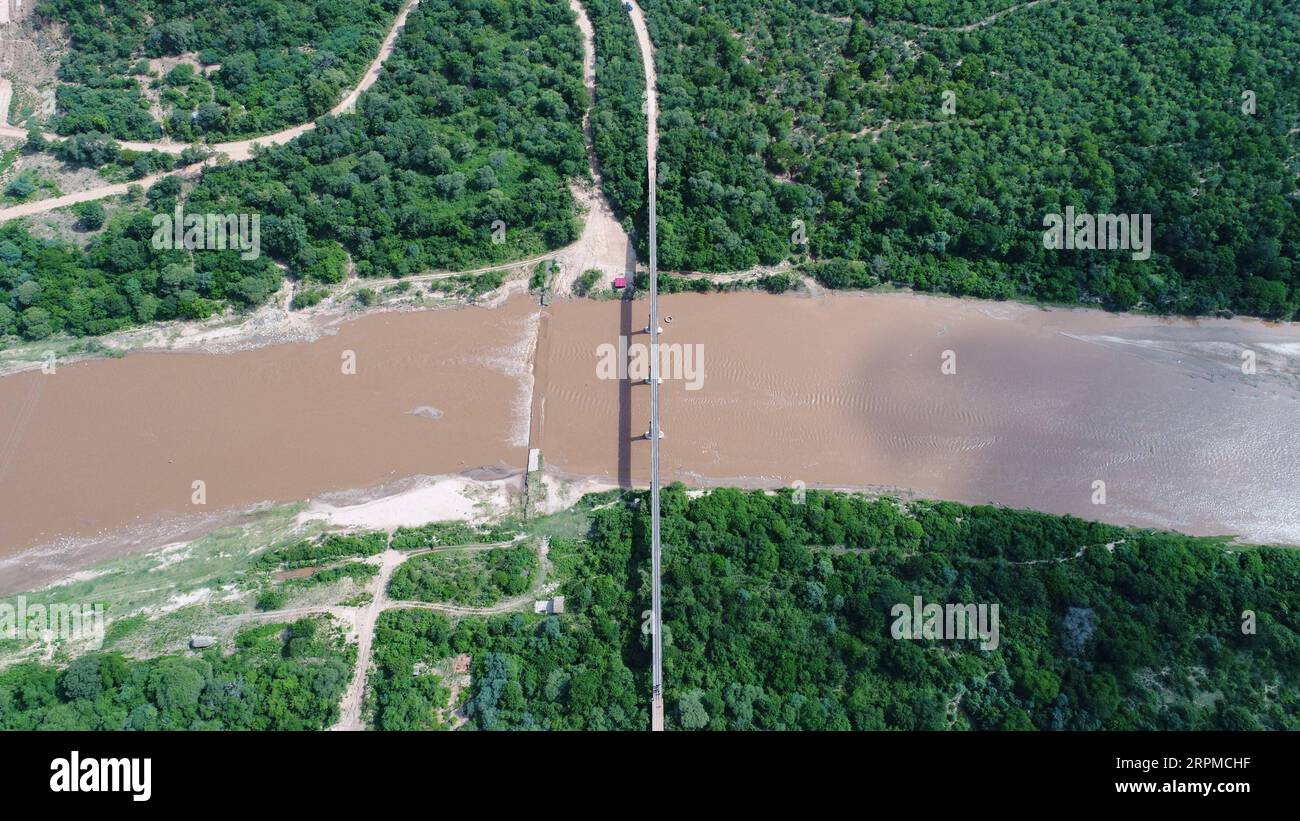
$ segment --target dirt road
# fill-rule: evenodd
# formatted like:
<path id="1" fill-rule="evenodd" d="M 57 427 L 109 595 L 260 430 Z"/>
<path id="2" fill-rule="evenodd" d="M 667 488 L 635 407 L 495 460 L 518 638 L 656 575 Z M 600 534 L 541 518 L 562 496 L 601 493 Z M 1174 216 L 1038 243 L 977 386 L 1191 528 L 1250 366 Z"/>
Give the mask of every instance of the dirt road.
<path id="1" fill-rule="evenodd" d="M 582 120 L 593 185 L 572 185 L 572 193 L 587 214 L 583 232 L 577 241 L 557 251 L 513 262 L 454 272 L 435 272 L 404 278 L 408 282 L 420 282 L 467 274 L 478 274 L 537 264 L 545 259 L 555 259 L 560 265 L 560 274 L 552 289 L 559 295 L 571 294 L 574 282 L 583 271 L 594 268 L 605 272 L 607 281 L 615 274 L 632 275 L 636 264 L 634 245 L 614 215 L 613 210 L 601 187 L 601 176 L 593 145 L 589 107 Z M 160 173 L 127 183 L 109 185 L 0 209 L 0 223 L 17 218 L 30 216 L 81 203 L 125 194 L 132 184 L 147 188 L 166 176 L 179 175 L 192 179 L 205 167 L 226 158 L 235 161 L 251 159 L 253 144 L 279 145 L 312 130 L 316 123 L 310 122 L 271 135 L 209 146 L 216 154 L 210 160 L 173 171 Z M 375 83 L 387 58 L 391 55 L 409 13 L 420 0 L 410 0 L 399 13 L 377 56 L 360 82 L 330 113 L 336 115 L 353 108 L 362 93 Z M 577 0 L 569 0 L 583 36 L 583 77 L 590 105 L 595 100 L 595 61 L 594 30 L 585 10 Z M 123 148 L 179 153 L 186 145 L 167 141 L 150 143 L 120 142 Z M 0 124 L 0 135 L 25 138 L 27 133 L 23 129 Z M 398 280 L 383 279 L 366 282 L 368 287 L 381 288 Z M 58 135 L 47 134 L 47 139 L 59 139 Z M 7 88 L 0 84 L 0 98 Z"/>
<path id="2" fill-rule="evenodd" d="M 340 719 L 332 730 L 364 730 L 363 715 L 364 697 L 372 655 L 374 628 L 380 613 L 390 605 L 387 592 L 394 571 L 411 556 L 395 550 L 390 547 L 380 557 L 380 570 L 370 604 L 357 609 L 354 622 L 357 633 L 358 651 L 353 677 L 340 705 Z M 391 531 L 389 537 L 391 545 Z"/>
<path id="3" fill-rule="evenodd" d="M 593 181 L 592 185 L 572 185 L 571 192 L 588 214 L 580 239 L 555 255 L 560 265 L 560 272 L 554 285 L 555 294 L 572 294 L 574 281 L 586 270 L 595 269 L 604 272 L 603 284 L 609 286 L 615 273 L 630 276 L 635 272 L 636 259 L 634 245 L 615 216 L 611 205 L 603 191 L 599 162 L 595 154 L 590 111 L 595 102 L 596 60 L 593 27 L 583 5 L 577 0 L 570 0 L 569 5 L 576 15 L 583 40 L 583 78 L 588 97 L 588 107 L 583 116 L 583 128 L 587 155 Z"/>
<path id="4" fill-rule="evenodd" d="M 59 197 L 36 201 L 5 209 L 0 209 L 0 223 L 16 218 L 40 213 L 74 204 L 124 194 L 131 183 L 147 187 L 162 178 L 173 174 L 196 173 L 202 164 L 195 164 L 178 170 L 154 175 L 125 184 L 109 185 Z M 376 82 L 385 62 L 394 51 L 396 41 L 411 10 L 418 4 L 419 0 L 409 0 L 399 13 L 385 38 L 377 55 L 358 84 L 329 114 L 335 116 L 353 108 L 359 96 Z M 218 156 L 223 155 L 233 161 L 251 159 L 254 145 L 271 146 L 283 144 L 315 128 L 315 120 L 271 134 L 237 141 L 207 145 Z M 180 154 L 189 144 L 166 140 L 153 142 L 117 141 L 123 149 L 147 152 L 153 150 L 170 154 Z M 26 140 L 27 130 L 3 123 L 0 127 L 0 135 Z M 61 135 L 46 133 L 46 140 L 63 140 Z M 7 103 L 0 110 L 7 111 Z M 0 97 L 5 93 L 0 88 Z"/>
<path id="5" fill-rule="evenodd" d="M 586 212 L 585 227 L 579 239 L 564 248 L 520 260 L 459 271 L 437 271 L 399 278 L 367 279 L 366 287 L 379 290 L 399 282 L 417 284 L 458 276 L 525 269 L 551 258 L 559 263 L 560 273 L 551 291 L 558 296 L 570 296 L 575 281 L 585 270 L 598 269 L 605 273 L 604 285 L 610 285 L 614 274 L 633 275 L 636 267 L 635 246 L 613 214 L 612 209 L 600 186 L 601 174 L 591 140 L 590 109 L 582 119 L 593 185 L 571 184 L 572 194 Z M 320 333 L 313 324 L 316 320 L 329 327 L 335 320 L 324 315 L 337 313 L 337 307 L 329 298 L 313 309 L 289 311 L 292 289 L 282 298 L 261 307 L 235 328 L 220 327 L 210 331 L 211 322 L 177 322 L 164 327 L 166 331 L 141 344 L 142 328 L 133 328 L 101 338 L 108 347 L 125 350 L 169 350 L 173 349 L 234 351 L 264 345 L 268 339 L 280 342 L 315 339 Z M 106 186 L 0 210 L 0 222 L 108 196 L 125 194 L 130 183 Z M 583 41 L 583 77 L 590 102 L 595 98 L 595 48 L 593 27 L 580 1 L 570 0 Z M 385 58 L 393 51 L 393 44 L 415 0 L 404 8 L 378 57 L 356 92 L 343 101 L 336 110 L 354 105 L 356 97 L 374 81 Z M 39 366 L 39 360 L 9 362 L 0 367 L 0 377 Z M 197 165 L 181 170 L 151 176 L 135 182 L 146 187 L 170 174 L 198 175 L 203 165 Z M 219 348 L 209 348 L 209 339 L 220 339 Z M 649 38 L 641 22 L 638 37 Z M 346 293 L 348 282 L 337 292 Z"/>
<path id="6" fill-rule="evenodd" d="M 643 59 L 643 69 L 646 77 L 647 93 L 646 109 L 647 117 L 647 149 L 649 153 L 649 168 L 652 175 L 657 173 L 657 147 L 658 143 L 657 124 L 657 78 L 654 62 L 654 47 L 649 35 L 642 11 L 637 3 L 632 3 L 630 14 L 638 42 L 639 49 Z"/>
<path id="7" fill-rule="evenodd" d="M 548 567 L 549 538 L 544 537 L 539 544 L 539 569 L 537 578 L 524 594 L 487 608 L 473 608 L 416 601 L 394 601 L 388 595 L 388 586 L 397 568 L 414 556 L 441 550 L 397 551 L 390 547 L 379 558 L 380 571 L 371 589 L 373 596 L 369 604 L 356 610 L 353 622 L 357 633 L 358 651 L 354 674 L 340 706 L 340 720 L 330 729 L 342 731 L 365 730 L 363 717 L 364 699 L 373 652 L 373 641 L 375 626 L 381 613 L 388 609 L 401 608 L 431 609 L 454 616 L 489 615 L 523 609 L 544 590 Z M 468 549 L 495 549 L 503 546 L 502 543 L 478 546 L 468 546 Z M 464 550 L 467 546 L 456 546 L 448 549 Z"/>

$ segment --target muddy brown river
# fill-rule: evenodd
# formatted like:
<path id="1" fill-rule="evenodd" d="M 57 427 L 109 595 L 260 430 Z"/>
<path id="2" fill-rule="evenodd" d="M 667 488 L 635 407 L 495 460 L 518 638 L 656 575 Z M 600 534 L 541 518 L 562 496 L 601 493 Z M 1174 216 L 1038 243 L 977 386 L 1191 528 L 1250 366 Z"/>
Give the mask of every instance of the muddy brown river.
<path id="1" fill-rule="evenodd" d="M 125 527 L 206 516 L 264 501 L 299 501 L 330 490 L 368 488 L 410 475 L 456 473 L 484 466 L 505 469 L 525 464 L 530 393 L 529 363 L 536 309 L 519 300 L 497 310 L 473 308 L 422 313 L 381 313 L 341 325 L 338 333 L 311 343 L 281 345 L 225 355 L 150 353 L 60 366 L 53 375 L 30 372 L 0 379 L 0 544 L 6 554 L 69 536 L 99 537 Z M 195 481 L 203 481 L 204 505 L 194 505 Z"/>
<path id="2" fill-rule="evenodd" d="M 1200 534 L 1236 534 L 1253 540 L 1300 542 L 1300 329 L 1250 321 L 1179 321 L 898 294 L 840 295 L 818 299 L 735 294 L 663 297 L 661 312 L 672 317 L 662 341 L 702 345 L 705 378 L 691 391 L 689 374 L 663 382 L 661 464 L 668 477 L 697 485 L 877 487 L 972 503 L 986 502 Z M 597 380 L 591 363 L 596 345 L 614 341 L 610 319 L 590 320 L 607 307 L 568 303 L 554 307 L 542 395 L 546 402 L 534 421 L 550 465 L 570 473 L 647 481 L 646 451 L 647 387 Z M 621 323 L 624 330 L 644 327 L 644 312 L 635 308 Z M 1255 374 L 1242 373 L 1243 350 L 1254 356 Z"/>
<path id="3" fill-rule="evenodd" d="M 694 367 L 664 370 L 662 463 L 667 477 L 695 485 L 859 487 L 1035 509 L 1121 523 L 1300 545 L 1300 328 L 1245 320 L 1173 320 L 896 294 L 811 297 L 742 294 L 663 296 L 664 341 Z M 406 476 L 524 469 L 529 445 L 540 448 L 551 471 L 641 486 L 648 480 L 648 387 L 600 373 L 623 335 L 633 347 L 644 340 L 645 304 L 577 300 L 546 307 L 518 296 L 503 307 L 374 314 L 341 325 L 332 337 L 229 354 L 135 354 L 0 379 L 0 553 L 195 515 L 194 482 L 203 481 L 207 511 L 235 510 L 266 501 L 297 501 L 329 491 L 369 488 Z M 349 350 L 355 354 L 355 374 L 343 373 Z"/>

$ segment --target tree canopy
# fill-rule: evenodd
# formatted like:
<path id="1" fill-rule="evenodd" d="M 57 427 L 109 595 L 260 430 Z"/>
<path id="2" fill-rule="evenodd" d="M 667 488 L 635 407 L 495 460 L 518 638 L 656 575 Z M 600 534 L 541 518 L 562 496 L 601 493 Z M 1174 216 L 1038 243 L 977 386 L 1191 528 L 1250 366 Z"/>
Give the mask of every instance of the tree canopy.
<path id="1" fill-rule="evenodd" d="M 22 663 L 0 672 L 0 729 L 14 730 L 323 730 L 339 718 L 339 702 L 351 675 L 356 646 L 345 645 L 341 630 L 326 619 L 304 619 L 288 624 L 267 624 L 245 629 L 235 638 L 235 652 L 226 656 L 218 646 L 201 653 L 133 660 L 114 652 L 81 656 L 64 669 L 37 663 Z"/>
<path id="2" fill-rule="evenodd" d="M 1277 0 L 1166 2 L 939 0 L 906 4 L 892 0 L 659 0 L 644 5 L 656 50 L 660 111 L 659 258 L 662 268 L 730 272 L 792 259 L 851 260 L 871 264 L 873 276 L 824 282 L 833 287 L 864 287 L 881 281 L 962 295 L 1029 299 L 1192 314 L 1232 311 L 1286 320 L 1300 307 L 1300 206 L 1295 125 L 1300 114 L 1300 23 L 1295 9 Z M 1069 207 L 1088 214 L 1151 214 L 1154 243 L 1149 261 L 1112 251 L 1064 253 L 1043 248 L 1043 218 Z M 606 188 L 625 211 L 640 213 L 637 170 L 609 163 Z M 636 139 L 620 123 L 596 118 L 597 144 L 616 142 L 629 155 Z M 614 93 L 639 81 L 640 64 L 607 63 Z M 607 39 L 626 38 L 623 22 L 592 14 Z M 807 245 L 792 241 L 796 219 L 803 222 Z"/>
<path id="3" fill-rule="evenodd" d="M 669 726 L 680 729 L 1212 729 L 1300 727 L 1300 622 L 1300 560 L 1291 549 L 1228 545 L 1222 540 L 1124 528 L 1025 511 L 927 501 L 903 505 L 893 499 L 810 491 L 804 497 L 723 489 L 693 499 L 678 485 L 663 492 L 664 677 Z M 585 540 L 552 540 L 550 555 L 559 570 L 567 609 L 563 615 L 508 614 L 456 621 L 425 611 L 394 611 L 383 615 L 375 655 L 385 660 L 380 674 L 378 727 L 422 728 L 419 688 L 431 688 L 447 704 L 446 681 L 427 671 L 457 653 L 471 654 L 473 676 L 463 704 L 470 721 L 482 729 L 644 729 L 649 724 L 649 520 L 646 494 L 628 492 L 615 505 L 590 506 L 591 528 Z M 998 606 L 998 643 L 986 648 L 980 640 L 895 638 L 893 608 L 919 597 L 927 603 Z M 401 720 L 383 712 L 388 697 L 404 704 Z"/>
<path id="4" fill-rule="evenodd" d="M 121 139 L 156 140 L 164 135 L 181 141 L 220 140 L 269 133 L 308 121 L 328 111 L 354 86 L 375 56 L 402 0 L 130 0 L 84 3 L 77 0 L 42 0 L 38 18 L 66 24 L 72 46 L 60 65 L 54 128 L 63 135 L 97 130 Z M 161 77 L 150 78 L 148 58 L 187 58 L 205 69 L 184 61 Z M 143 90 L 151 85 L 160 90 L 163 122 L 156 120 Z"/>

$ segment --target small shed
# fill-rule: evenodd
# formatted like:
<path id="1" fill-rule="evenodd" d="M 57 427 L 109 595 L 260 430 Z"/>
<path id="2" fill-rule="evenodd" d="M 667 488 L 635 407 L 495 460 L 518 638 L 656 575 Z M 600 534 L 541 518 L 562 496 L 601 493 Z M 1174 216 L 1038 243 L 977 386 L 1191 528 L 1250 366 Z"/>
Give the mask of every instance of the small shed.
<path id="1" fill-rule="evenodd" d="M 193 649 L 202 649 L 210 647 L 215 644 L 215 638 L 211 636 L 193 636 L 190 641 L 190 647 Z"/>
<path id="2" fill-rule="evenodd" d="M 562 595 L 546 600 L 537 600 L 534 604 L 534 612 L 540 614 L 545 614 L 550 615 L 563 613 L 565 608 L 565 599 Z"/>
<path id="3" fill-rule="evenodd" d="M 628 282 L 626 276 L 616 276 L 613 281 L 613 287 L 616 289 L 622 289 L 627 287 Z"/>

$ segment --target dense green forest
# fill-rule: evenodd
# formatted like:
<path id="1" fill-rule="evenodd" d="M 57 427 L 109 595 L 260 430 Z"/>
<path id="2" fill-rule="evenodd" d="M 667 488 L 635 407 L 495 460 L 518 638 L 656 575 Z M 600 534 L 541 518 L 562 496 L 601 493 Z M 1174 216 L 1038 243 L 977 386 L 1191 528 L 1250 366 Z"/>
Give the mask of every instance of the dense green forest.
<path id="1" fill-rule="evenodd" d="M 341 629 L 325 620 L 304 618 L 290 624 L 267 624 L 245 629 L 235 639 L 235 652 L 225 656 L 217 647 L 201 653 L 133 660 L 116 653 L 82 655 L 64 669 L 34 663 L 20 664 L 0 672 L 0 730 L 215 730 L 322 730 L 338 719 L 338 705 L 352 672 L 356 646 L 344 643 Z"/>
<path id="2" fill-rule="evenodd" d="M 378 619 L 374 645 L 375 670 L 370 681 L 374 694 L 374 726 L 388 730 L 414 730 L 445 726 L 433 709 L 447 705 L 450 692 L 443 678 L 427 671 L 461 652 L 471 655 L 472 686 L 462 705 L 473 726 L 482 729 L 552 729 L 641 730 L 648 726 L 647 688 L 640 681 L 646 670 L 630 667 L 625 660 L 621 629 L 601 630 L 591 616 L 546 616 L 518 613 L 483 618 L 471 617 L 451 623 L 445 615 L 424 610 L 389 610 Z M 578 543 L 555 539 L 550 546 L 552 559 L 577 552 Z M 585 558 L 591 559 L 588 547 L 583 549 Z"/>
<path id="3" fill-rule="evenodd" d="M 283 273 L 273 260 L 286 264 L 290 274 L 311 282 L 339 282 L 347 274 L 349 256 L 359 276 L 390 276 L 503 262 L 566 245 L 579 235 L 575 207 L 565 179 L 588 176 L 580 122 L 587 99 L 581 81 L 581 42 L 571 9 L 545 0 L 422 2 L 411 14 L 380 79 L 360 100 L 356 112 L 321 119 L 316 129 L 287 144 L 268 149 L 252 161 L 209 168 L 188 195 L 178 178 L 168 177 L 144 191 L 138 208 L 116 212 L 84 251 L 69 242 L 36 238 L 18 221 L 0 226 L 0 332 L 38 341 L 54 333 L 96 335 L 151 321 L 205 318 L 228 307 L 244 309 L 261 304 L 281 286 Z M 171 212 L 179 200 L 188 213 L 259 213 L 262 257 L 244 261 L 238 253 L 153 249 L 152 215 Z M 493 242 L 493 224 L 505 223 L 504 242 Z"/>
<path id="4" fill-rule="evenodd" d="M 153 249 L 150 240 L 154 233 L 152 212 L 117 213 L 84 251 L 69 241 L 35 238 L 19 220 L 0 225 L 0 337 L 11 334 L 38 341 L 61 331 L 75 336 L 98 335 L 153 321 L 206 318 L 226 306 L 251 307 L 265 301 L 280 285 L 282 273 L 267 256 L 245 261 L 239 253 L 211 253 Z M 160 212 L 171 210 L 176 196 L 164 193 L 180 186 L 169 177 L 149 191 Z"/>
<path id="5" fill-rule="evenodd" d="M 389 610 L 378 619 L 374 648 L 375 670 L 372 675 L 374 726 L 386 730 L 419 730 L 446 726 L 445 711 L 440 715 L 434 711 L 447 705 L 451 694 L 444 679 L 429 670 L 458 653 L 471 654 L 473 687 L 463 706 L 474 726 L 481 729 L 545 729 L 640 730 L 648 726 L 648 711 L 643 700 L 645 688 L 638 685 L 638 675 L 624 663 L 618 643 L 592 631 L 587 621 L 576 622 L 564 617 L 517 614 L 463 619 L 453 624 L 443 614 L 422 610 Z"/>
<path id="6" fill-rule="evenodd" d="M 92 4 L 78 0 L 41 0 L 37 19 L 66 26 L 72 48 L 60 64 L 56 115 L 52 125 L 60 133 L 102 132 L 120 139 L 156 140 L 164 135 L 181 141 L 218 140 L 269 133 L 314 119 L 332 108 L 357 82 L 376 54 L 402 0 L 217 0 L 106 0 Z M 161 77 L 151 78 L 148 59 L 185 56 L 214 71 L 198 71 L 189 63 L 180 63 Z M 156 122 L 142 88 L 151 84 L 157 88 L 165 120 Z"/>
<path id="7" fill-rule="evenodd" d="M 449 641 L 453 631 L 450 621 L 444 615 L 425 610 L 389 610 L 380 614 L 376 623 L 373 650 L 373 669 L 368 682 L 375 729 L 384 730 L 418 730 L 441 729 L 445 727 L 440 711 L 447 707 L 451 694 L 442 677 L 431 673 L 417 676 L 417 664 L 425 668 L 438 664 L 453 654 Z"/>
<path id="8" fill-rule="evenodd" d="M 413 11 L 380 80 L 360 101 L 356 112 L 320 121 L 317 128 L 289 144 L 273 147 L 253 161 L 207 171 L 191 196 L 191 208 L 221 212 L 248 210 L 262 213 L 265 250 L 299 270 L 307 256 L 343 246 L 352 255 L 359 276 L 394 275 L 501 262 L 565 245 L 578 236 L 573 200 L 564 180 L 588 175 L 580 121 L 586 98 L 581 81 L 581 41 L 568 6 L 540 0 L 512 0 L 508 3 L 457 0 L 422 4 Z M 504 242 L 494 243 L 492 225 L 498 220 L 505 224 Z"/>
<path id="9" fill-rule="evenodd" d="M 1111 3 L 1047 0 L 978 26 L 980 15 L 1013 7 L 1006 2 L 861 0 L 650 0 L 645 5 L 658 54 L 660 99 L 660 262 L 665 269 L 736 270 L 793 258 L 826 286 L 851 289 L 885 283 L 993 298 L 1013 297 L 1180 313 L 1240 312 L 1289 319 L 1300 305 L 1300 200 L 1297 196 L 1300 30 L 1295 9 L 1275 0 Z M 414 10 L 387 69 L 353 114 L 323 118 L 318 129 L 251 161 L 209 170 L 187 199 L 177 179 L 161 181 L 100 227 L 95 213 L 77 221 L 96 232 L 84 252 L 69 242 L 33 238 L 20 224 L 0 226 L 0 336 L 96 335 L 151 321 L 205 318 L 220 310 L 260 305 L 281 286 L 282 270 L 310 282 L 339 282 L 353 265 L 360 276 L 389 276 L 507 261 L 565 245 L 579 232 L 565 178 L 586 175 L 581 133 L 580 41 L 569 8 L 540 0 L 430 0 Z M 598 47 L 595 146 L 606 190 L 629 225 L 644 226 L 643 76 L 627 16 L 614 0 L 589 2 Z M 180 198 L 190 210 L 263 214 L 264 257 L 154 250 L 149 245 L 151 213 L 169 211 Z M 1054 251 L 1042 247 L 1043 217 L 1069 206 L 1082 213 L 1151 214 L 1154 252 L 1146 261 L 1115 251 Z M 80 93 L 110 92 L 90 80 L 96 65 L 131 59 L 111 44 L 151 38 L 150 27 L 115 28 L 137 12 L 118 2 L 81 10 L 62 13 L 89 15 L 74 27 L 73 70 L 86 74 Z M 127 163 L 132 177 L 166 166 L 166 159 L 124 153 L 90 132 L 55 148 L 66 160 L 84 164 Z M 299 25 L 270 26 L 264 39 L 311 38 L 318 18 L 303 14 Z M 179 69 L 165 96 L 189 101 L 202 78 Z M 264 7 L 221 5 L 221 14 L 269 14 Z M 804 221 L 807 245 L 792 243 L 795 219 Z M 503 243 L 492 242 L 497 219 L 506 226 Z M 390 15 L 393 5 L 354 12 Z"/>
<path id="10" fill-rule="evenodd" d="M 1300 198 L 1296 196 L 1300 109 L 1300 23 L 1295 6 L 1277 0 L 1170 2 L 1164 0 L 1043 2 L 1018 8 L 987 25 L 970 26 L 1012 2 L 860 0 L 645 0 L 643 4 L 656 50 L 660 104 L 659 257 L 662 267 L 728 272 L 805 256 L 867 262 L 859 277 L 825 280 L 832 287 L 863 287 L 883 282 L 984 297 L 1014 297 L 1180 313 L 1238 312 L 1289 319 L 1300 306 Z M 1154 252 L 1145 262 L 1116 251 L 1062 252 L 1043 248 L 1043 217 L 1071 206 L 1080 213 L 1151 214 Z M 631 213 L 641 207 L 635 171 L 612 162 L 605 172 L 607 190 Z M 634 152 L 633 135 L 597 120 L 598 142 L 618 143 L 609 153 Z M 632 87 L 641 69 L 628 62 L 605 67 L 627 74 L 609 85 Z M 620 25 L 593 13 L 606 41 L 622 37 Z M 796 218 L 806 225 L 807 246 L 791 242 Z"/>
<path id="11" fill-rule="evenodd" d="M 1249 546 L 994 507 L 807 491 L 805 496 L 720 489 L 694 499 L 676 484 L 663 492 L 665 685 L 671 729 L 1300 729 L 1300 557 L 1293 549 Z M 387 610 L 376 623 L 368 712 L 378 729 L 424 729 L 450 726 L 453 686 L 465 718 L 478 729 L 644 729 L 649 722 L 648 511 L 644 492 L 586 497 L 580 504 L 586 538 L 551 537 L 549 557 L 568 607 L 563 615 L 516 613 L 456 619 L 428 610 Z M 114 654 L 92 654 L 64 669 L 28 663 L 0 672 L 0 728 L 313 728 L 333 723 L 354 651 L 325 620 L 250 628 L 236 637 L 236 650 L 133 661 Z M 997 608 L 995 640 L 899 634 L 898 606 L 924 603 Z M 469 656 L 469 686 L 451 669 L 458 654 Z M 362 569 L 350 562 L 332 570 L 339 577 Z"/>
<path id="12" fill-rule="evenodd" d="M 692 500 L 678 485 L 663 493 L 665 677 L 670 726 L 679 728 L 830 729 L 1081 729 L 1300 728 L 1300 557 L 1291 549 L 1228 546 L 1218 540 L 1127 529 L 1025 511 L 937 502 L 911 503 L 809 491 L 801 504 L 792 495 L 720 490 Z M 562 572 L 569 610 L 564 616 L 510 615 L 449 623 L 437 615 L 387 613 L 376 641 L 384 656 L 388 692 L 410 718 L 419 699 L 408 671 L 465 651 L 472 656 L 473 681 L 465 706 L 478 728 L 643 728 L 647 725 L 649 637 L 641 630 L 649 604 L 647 513 L 641 494 L 629 494 L 624 503 L 593 511 L 589 539 L 552 542 L 551 556 Z M 892 608 L 919 596 L 929 603 L 998 604 L 1000 642 L 989 650 L 972 640 L 900 640 L 892 637 Z M 1254 613 L 1253 633 L 1243 629 L 1245 611 Z"/>
<path id="13" fill-rule="evenodd" d="M 645 83 L 641 56 L 630 19 L 619 0 L 584 0 L 584 6 L 593 26 L 596 57 L 596 100 L 591 117 L 595 154 L 602 172 L 602 186 L 628 230 L 645 225 L 646 198 L 648 194 L 646 143 Z"/>

